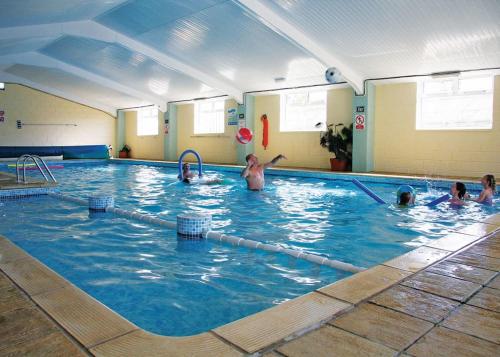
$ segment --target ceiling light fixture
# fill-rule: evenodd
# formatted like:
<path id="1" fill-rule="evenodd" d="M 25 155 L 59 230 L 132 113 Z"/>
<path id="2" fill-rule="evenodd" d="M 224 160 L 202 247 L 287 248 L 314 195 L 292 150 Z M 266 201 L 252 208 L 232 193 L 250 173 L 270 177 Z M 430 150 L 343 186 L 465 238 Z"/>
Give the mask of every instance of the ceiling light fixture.
<path id="1" fill-rule="evenodd" d="M 447 71 L 437 72 L 431 73 L 431 77 L 434 78 L 444 78 L 457 77 L 460 75 L 461 71 L 455 70 L 457 71 Z"/>

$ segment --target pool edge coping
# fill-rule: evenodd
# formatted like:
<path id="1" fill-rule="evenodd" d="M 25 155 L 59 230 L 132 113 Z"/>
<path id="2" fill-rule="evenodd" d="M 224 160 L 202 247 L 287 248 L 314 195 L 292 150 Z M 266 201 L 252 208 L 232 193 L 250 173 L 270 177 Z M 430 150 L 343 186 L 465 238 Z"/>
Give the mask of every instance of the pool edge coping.
<path id="1" fill-rule="evenodd" d="M 185 354 L 216 353 L 227 355 L 253 354 L 268 350 L 277 344 L 290 340 L 319 327 L 332 318 L 348 311 L 364 301 L 428 267 L 474 244 L 478 241 L 500 230 L 500 214 L 495 214 L 478 223 L 474 223 L 462 229 L 417 248 L 383 263 L 374 266 L 362 272 L 317 289 L 311 292 L 254 314 L 196 335 L 181 337 L 160 336 L 142 329 L 129 321 L 71 283 L 16 245 L 7 238 L 0 235 L 0 245 L 2 249 L 0 256 L 0 269 L 11 280 L 63 329 L 90 352 L 97 355 L 108 355 L 121 348 L 131 348 L 130 343 L 141 343 L 135 347 L 143 351 L 160 351 Z M 362 281 L 373 281 L 373 272 L 378 279 L 389 283 L 377 285 L 354 300 L 335 292 L 336 288 L 342 285 L 350 287 L 363 285 Z M 51 283 L 56 285 L 41 291 L 34 290 L 32 285 L 40 281 L 41 276 L 42 284 Z M 98 323 L 93 326 L 87 314 L 98 312 Z M 377 269 L 400 274 L 400 279 L 390 274 L 379 274 Z M 304 324 L 304 315 L 314 311 L 314 316 Z M 70 299 L 65 295 L 66 289 L 71 290 Z M 435 248 L 442 242 L 448 248 Z M 93 337 L 82 336 L 82 329 Z M 23 259 L 22 266 L 15 264 Z M 269 325 L 273 320 L 278 320 L 276 324 Z M 471 230 L 478 232 L 472 235 Z M 83 306 L 83 311 L 77 311 Z"/>

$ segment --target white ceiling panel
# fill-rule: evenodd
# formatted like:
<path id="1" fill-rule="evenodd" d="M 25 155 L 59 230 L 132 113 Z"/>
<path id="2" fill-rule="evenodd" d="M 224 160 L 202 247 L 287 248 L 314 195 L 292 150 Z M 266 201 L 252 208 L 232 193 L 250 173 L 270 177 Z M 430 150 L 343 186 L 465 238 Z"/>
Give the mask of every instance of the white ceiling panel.
<path id="1" fill-rule="evenodd" d="M 277 86 L 274 79 L 278 77 L 290 78 L 290 82 L 297 82 L 299 77 L 303 84 L 315 84 L 319 82 L 324 82 L 323 76 L 325 68 L 319 64 L 316 60 L 294 45 L 250 16 L 238 6 L 231 2 L 225 2 L 203 10 L 197 13 L 158 27 L 137 37 L 141 41 L 180 60 L 202 69 L 221 79 L 228 80 L 235 83 L 245 91 L 273 88 Z"/>
<path id="2" fill-rule="evenodd" d="M 36 50 L 46 45 L 55 39 L 51 37 L 35 37 L 37 38 L 7 39 L 0 39 L 0 55 L 4 55 L 17 53 L 28 52 Z"/>
<path id="3" fill-rule="evenodd" d="M 125 93 L 114 91 L 95 83 L 53 68 L 49 68 L 36 66 L 22 65 L 16 64 L 3 71 L 18 77 L 24 78 L 32 82 L 38 83 L 46 87 L 53 88 L 61 92 L 71 93 L 74 96 L 87 99 L 94 102 L 117 108 L 124 108 L 136 106 L 146 105 L 151 103 L 130 96 Z"/>
<path id="4" fill-rule="evenodd" d="M 19 72 L 17 79 L 32 75 L 39 80 L 44 68 L 59 68 L 46 72 L 56 76 L 60 87 L 66 79 L 67 89 L 75 91 L 80 77 L 84 93 L 89 81 L 113 93 L 125 91 L 131 96 L 141 96 L 143 101 L 157 103 L 227 94 L 241 101 L 242 92 L 326 83 L 324 73 L 326 67 L 335 66 L 341 68 L 350 85 L 359 91 L 364 79 L 413 75 L 455 70 L 479 69 L 500 67 L 500 0 L 181 0 L 2 0 L 0 4 L 0 61 L 2 68 L 15 64 L 24 65 L 10 68 Z M 120 101 L 114 94 L 108 99 Z"/>
<path id="5" fill-rule="evenodd" d="M 325 44 L 334 53 L 348 63 L 367 78 L 426 73 L 457 69 L 470 69 L 500 66 L 500 0 L 423 0 L 419 1 L 407 0 L 392 1 L 384 0 L 347 1 L 341 0 L 270 0 L 269 2 L 274 9 L 285 14 L 292 24 L 315 40 Z"/>
<path id="6" fill-rule="evenodd" d="M 32 25 L 63 22 L 90 19 L 124 2 L 124 0 L 2 0 L 0 3 L 0 12 L 1 16 L 0 27 L 8 27 Z"/>
<path id="7" fill-rule="evenodd" d="M 162 66 L 140 53 L 132 51 L 119 45 L 102 41 L 72 36 L 65 36 L 43 48 L 40 52 L 53 58 L 110 79 L 141 91 L 145 93 L 163 98 L 168 101 L 187 99 L 212 95 L 221 95 L 222 93 L 213 89 L 209 89 L 200 82 L 185 75 Z"/>

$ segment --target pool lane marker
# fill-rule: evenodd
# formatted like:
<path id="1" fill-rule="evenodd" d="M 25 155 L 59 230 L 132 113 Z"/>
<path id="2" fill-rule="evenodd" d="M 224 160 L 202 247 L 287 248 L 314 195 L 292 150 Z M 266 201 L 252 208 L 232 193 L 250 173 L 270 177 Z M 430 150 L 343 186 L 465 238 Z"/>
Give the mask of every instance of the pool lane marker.
<path id="1" fill-rule="evenodd" d="M 351 264 L 336 260 L 329 259 L 325 257 L 279 246 L 260 242 L 239 237 L 224 234 L 219 232 L 209 231 L 203 235 L 204 238 L 237 246 L 277 253 L 282 253 L 298 259 L 302 259 L 316 264 L 328 266 L 335 269 L 356 273 L 365 270 L 365 268 L 358 267 Z M 111 212 L 117 215 L 126 217 L 145 222 L 159 225 L 173 229 L 176 229 L 177 225 L 176 222 L 168 221 L 147 215 L 134 211 L 130 211 L 113 207 L 108 207 L 105 212 Z M 58 193 L 51 192 L 47 195 L 51 197 L 78 204 L 84 206 L 88 206 L 88 199 L 82 199 Z"/>
<path id="2" fill-rule="evenodd" d="M 296 250 L 251 240 L 225 234 L 218 232 L 210 231 L 204 236 L 208 239 L 232 244 L 238 246 L 278 253 L 283 253 L 298 259 L 302 259 L 320 265 L 325 265 L 340 270 L 356 273 L 365 270 L 365 269 L 341 261 L 329 259 L 325 257 Z"/>

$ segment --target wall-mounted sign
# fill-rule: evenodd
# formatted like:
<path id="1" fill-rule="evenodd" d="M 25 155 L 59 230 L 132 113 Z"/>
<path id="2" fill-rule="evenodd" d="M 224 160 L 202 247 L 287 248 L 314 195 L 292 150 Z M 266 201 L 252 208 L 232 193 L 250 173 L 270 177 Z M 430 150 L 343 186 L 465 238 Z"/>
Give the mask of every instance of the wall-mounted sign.
<path id="1" fill-rule="evenodd" d="M 229 125 L 236 125 L 238 124 L 237 113 L 237 109 L 235 108 L 230 108 L 227 110 L 228 124 Z"/>
<path id="2" fill-rule="evenodd" d="M 364 113 L 365 109 L 364 106 L 356 106 L 356 112 L 360 113 Z"/>
<path id="3" fill-rule="evenodd" d="M 355 129 L 358 130 L 364 130 L 365 126 L 365 115 L 363 114 L 357 114 L 355 117 Z"/>

